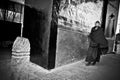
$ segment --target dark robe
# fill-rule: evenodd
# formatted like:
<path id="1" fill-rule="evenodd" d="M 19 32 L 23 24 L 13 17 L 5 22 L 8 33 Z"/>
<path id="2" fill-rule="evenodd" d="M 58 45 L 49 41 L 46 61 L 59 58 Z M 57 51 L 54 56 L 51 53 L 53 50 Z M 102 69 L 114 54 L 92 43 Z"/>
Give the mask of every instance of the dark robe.
<path id="1" fill-rule="evenodd" d="M 102 53 L 103 52 L 107 52 L 106 49 L 107 47 L 108 49 L 108 43 L 104 35 L 103 29 L 100 27 L 97 28 L 99 29 L 94 29 L 97 27 L 93 27 L 89 36 L 88 35 L 89 39 L 89 43 L 90 41 L 89 45 L 88 52 L 86 59 L 87 62 L 91 62 L 95 61 L 99 62 L 100 58 L 100 56 Z"/>

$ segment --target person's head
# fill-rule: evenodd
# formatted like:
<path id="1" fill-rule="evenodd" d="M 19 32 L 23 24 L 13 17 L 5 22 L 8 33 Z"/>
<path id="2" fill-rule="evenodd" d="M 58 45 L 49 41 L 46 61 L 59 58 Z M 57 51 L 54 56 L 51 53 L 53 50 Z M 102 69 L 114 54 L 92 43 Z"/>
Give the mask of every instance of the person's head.
<path id="1" fill-rule="evenodd" d="M 97 21 L 95 22 L 95 26 L 99 26 L 100 28 L 100 23 L 101 22 Z"/>

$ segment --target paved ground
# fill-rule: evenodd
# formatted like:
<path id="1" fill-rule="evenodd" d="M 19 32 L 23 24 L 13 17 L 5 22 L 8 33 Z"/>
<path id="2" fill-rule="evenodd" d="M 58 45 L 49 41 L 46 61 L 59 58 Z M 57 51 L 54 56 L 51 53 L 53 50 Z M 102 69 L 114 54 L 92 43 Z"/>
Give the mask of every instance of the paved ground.
<path id="1" fill-rule="evenodd" d="M 13 79 L 10 74 L 10 65 L 11 67 L 10 61 L 10 57 L 6 56 L 8 55 L 0 55 L 1 57 L 4 56 L 4 59 L 0 59 L 0 80 L 120 80 L 120 55 L 116 54 L 117 55 L 113 54 L 109 54 L 107 55 L 103 55 L 101 58 L 101 62 L 94 66 L 85 66 L 85 64 L 84 60 L 80 61 L 70 64 L 54 69 L 49 71 L 37 65 L 30 62 L 26 63 L 28 64 L 22 65 L 21 65 L 20 69 L 19 67 L 19 72 L 17 73 L 15 74 L 20 77 L 16 79 Z M 1 51 L 0 53 L 1 54 Z M 18 74 L 20 75 L 17 75 Z"/>

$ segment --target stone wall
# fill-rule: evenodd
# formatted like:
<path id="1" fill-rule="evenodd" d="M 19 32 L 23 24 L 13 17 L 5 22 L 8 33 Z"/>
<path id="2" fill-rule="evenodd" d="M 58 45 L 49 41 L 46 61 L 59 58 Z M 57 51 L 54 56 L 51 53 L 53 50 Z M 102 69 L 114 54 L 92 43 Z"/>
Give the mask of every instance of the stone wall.
<path id="1" fill-rule="evenodd" d="M 87 35 L 85 35 L 82 31 L 81 33 L 79 32 L 69 30 L 61 28 L 58 28 L 58 32 L 57 43 L 56 60 L 56 67 L 62 66 L 70 63 L 84 59 L 85 55 L 86 57 L 88 46 L 88 42 Z"/>
<path id="2" fill-rule="evenodd" d="M 71 63 L 82 59 L 86 56 L 88 47 L 88 40 L 87 36 L 91 30 L 91 29 L 94 25 L 95 21 L 101 21 L 102 17 L 103 0 L 78 0 L 69 0 L 69 3 L 68 0 L 61 0 L 59 13 L 60 17 L 58 19 L 58 25 L 60 25 L 58 29 L 57 42 L 56 59 L 56 67 L 57 67 Z"/>

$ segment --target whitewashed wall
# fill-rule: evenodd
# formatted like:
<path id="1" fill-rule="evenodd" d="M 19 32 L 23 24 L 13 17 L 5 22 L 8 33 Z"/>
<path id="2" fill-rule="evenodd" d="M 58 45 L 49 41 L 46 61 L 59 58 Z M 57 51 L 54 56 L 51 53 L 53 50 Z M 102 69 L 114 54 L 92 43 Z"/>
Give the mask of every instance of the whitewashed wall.
<path id="1" fill-rule="evenodd" d="M 118 18 L 117 25 L 116 34 L 119 33 L 120 33 L 120 3 L 119 5 L 119 9 Z"/>
<path id="2" fill-rule="evenodd" d="M 87 2 L 78 3 L 77 5 L 74 5 L 71 3 L 65 6 L 67 7 L 65 9 L 63 5 L 65 2 L 62 2 L 63 9 L 62 7 L 60 11 L 59 10 L 59 15 L 67 18 L 67 23 L 71 23 L 72 25 L 71 27 L 75 29 L 78 29 L 82 31 L 90 32 L 92 26 L 93 27 L 96 20 L 101 21 L 101 16 L 103 5 L 103 1 L 99 0 L 97 2 L 97 3 L 91 1 Z M 69 25 L 64 25 L 64 20 L 59 19 L 58 22 L 59 25 L 63 25 L 64 26 L 69 27 Z M 72 20 L 72 23 L 69 21 Z M 64 1 L 66 0 L 62 0 Z M 77 21 L 77 25 L 76 23 Z"/>

